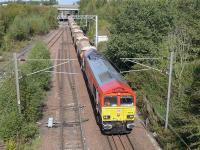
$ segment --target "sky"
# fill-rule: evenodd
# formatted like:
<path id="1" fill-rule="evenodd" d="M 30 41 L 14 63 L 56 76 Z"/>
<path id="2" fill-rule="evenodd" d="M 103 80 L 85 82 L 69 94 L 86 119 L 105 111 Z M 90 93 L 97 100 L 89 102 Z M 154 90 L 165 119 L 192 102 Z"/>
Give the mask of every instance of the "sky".
<path id="1" fill-rule="evenodd" d="M 79 0 L 58 0 L 59 2 L 59 4 L 71 4 L 78 1 Z M 9 1 L 7 0 L 0 0 L 0 2 Z"/>
<path id="2" fill-rule="evenodd" d="M 71 4 L 78 1 L 79 0 L 58 0 L 59 2 L 59 4 Z"/>

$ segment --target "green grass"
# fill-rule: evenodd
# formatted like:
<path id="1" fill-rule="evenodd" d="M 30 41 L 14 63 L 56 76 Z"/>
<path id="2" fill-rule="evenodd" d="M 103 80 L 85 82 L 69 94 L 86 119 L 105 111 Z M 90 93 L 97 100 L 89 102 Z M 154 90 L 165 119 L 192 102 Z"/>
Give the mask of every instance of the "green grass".
<path id="1" fill-rule="evenodd" d="M 33 139 L 31 143 L 25 144 L 21 146 L 20 147 L 21 150 L 38 150 L 41 145 L 41 139 L 42 138 L 38 137 L 34 139 L 34 141 Z"/>

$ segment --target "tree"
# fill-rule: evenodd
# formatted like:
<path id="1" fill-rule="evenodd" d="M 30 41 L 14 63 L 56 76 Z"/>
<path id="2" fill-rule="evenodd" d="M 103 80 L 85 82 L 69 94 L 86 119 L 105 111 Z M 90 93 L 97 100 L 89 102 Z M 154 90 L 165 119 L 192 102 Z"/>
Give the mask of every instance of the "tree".
<path id="1" fill-rule="evenodd" d="M 168 33 L 173 27 L 175 19 L 173 15 L 173 10 L 169 6 L 169 5 L 162 1 L 149 1 L 147 2 L 143 0 L 142 1 L 136 0 L 138 1 L 132 1 L 128 2 L 127 7 L 114 19 L 112 28 L 111 29 L 111 35 L 110 40 L 108 44 L 108 49 L 106 55 L 116 64 L 123 69 L 127 67 L 123 65 L 122 66 L 123 62 L 118 58 L 129 57 L 154 57 L 159 56 L 160 50 L 161 52 L 160 46 L 164 37 L 168 35 Z"/>
<path id="2" fill-rule="evenodd" d="M 23 40 L 29 37 L 30 29 L 29 21 L 28 20 L 26 16 L 24 15 L 20 15 L 22 16 L 16 16 L 14 20 L 12 25 L 10 27 L 9 32 L 12 38 L 16 40 Z"/>

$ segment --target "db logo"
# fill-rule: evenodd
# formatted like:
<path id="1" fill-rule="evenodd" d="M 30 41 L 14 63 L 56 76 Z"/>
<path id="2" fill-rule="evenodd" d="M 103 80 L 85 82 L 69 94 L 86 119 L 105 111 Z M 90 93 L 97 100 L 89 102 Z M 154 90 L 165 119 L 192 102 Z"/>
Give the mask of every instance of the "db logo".
<path id="1" fill-rule="evenodd" d="M 121 111 L 121 109 L 117 109 L 117 113 L 120 113 Z"/>

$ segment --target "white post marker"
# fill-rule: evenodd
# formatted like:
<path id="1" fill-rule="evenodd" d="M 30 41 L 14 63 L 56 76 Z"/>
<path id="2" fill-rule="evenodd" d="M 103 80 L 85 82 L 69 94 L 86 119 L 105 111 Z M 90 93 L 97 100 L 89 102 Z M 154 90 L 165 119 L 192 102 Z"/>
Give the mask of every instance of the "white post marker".
<path id="1" fill-rule="evenodd" d="M 98 16 L 96 16 L 96 36 L 95 45 L 97 48 L 98 44 Z"/>
<path id="2" fill-rule="evenodd" d="M 54 124 L 53 119 L 53 117 L 49 117 L 51 118 L 48 118 L 48 128 L 52 128 Z"/>
<path id="3" fill-rule="evenodd" d="M 15 68 L 15 72 L 16 86 L 17 97 L 17 101 L 19 112 L 20 114 L 21 112 L 20 100 L 20 96 L 19 83 L 18 70 L 17 58 L 16 53 L 13 54 Z"/>
<path id="4" fill-rule="evenodd" d="M 167 103 L 166 115 L 165 124 L 165 130 L 167 130 L 168 126 L 169 111 L 170 100 L 171 92 L 171 87 L 172 77 L 173 63 L 173 58 L 174 52 L 175 51 L 171 50 L 170 55 L 170 66 L 169 75 L 168 88 Z"/>

